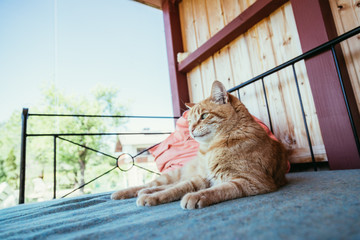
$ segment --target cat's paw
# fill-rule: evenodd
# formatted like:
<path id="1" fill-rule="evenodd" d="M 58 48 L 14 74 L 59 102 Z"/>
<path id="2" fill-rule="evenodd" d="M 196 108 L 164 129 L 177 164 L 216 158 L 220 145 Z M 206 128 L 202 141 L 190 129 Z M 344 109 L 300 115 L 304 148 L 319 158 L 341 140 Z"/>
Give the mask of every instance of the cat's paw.
<path id="1" fill-rule="evenodd" d="M 151 194 L 157 192 L 159 192 L 165 189 L 165 187 L 163 186 L 159 186 L 161 187 L 152 187 L 143 189 L 138 192 L 138 196 L 147 194 Z"/>
<path id="2" fill-rule="evenodd" d="M 189 193 L 184 196 L 181 200 L 180 204 L 183 209 L 190 209 L 203 208 L 210 205 L 210 203 L 206 197 L 206 196 L 199 194 L 201 193 Z"/>
<path id="3" fill-rule="evenodd" d="M 122 190 L 115 192 L 111 194 L 111 199 L 113 200 L 117 200 L 131 198 L 131 194 L 129 192 Z"/>
<path id="4" fill-rule="evenodd" d="M 143 195 L 139 195 L 136 202 L 137 206 L 154 206 L 159 204 L 159 198 L 156 196 L 149 194 L 141 194 Z"/>
<path id="5" fill-rule="evenodd" d="M 113 200 L 116 200 L 132 198 L 137 197 L 137 193 L 139 190 L 140 189 L 132 188 L 127 188 L 129 189 L 125 189 L 114 192 L 111 196 L 112 201 Z"/>

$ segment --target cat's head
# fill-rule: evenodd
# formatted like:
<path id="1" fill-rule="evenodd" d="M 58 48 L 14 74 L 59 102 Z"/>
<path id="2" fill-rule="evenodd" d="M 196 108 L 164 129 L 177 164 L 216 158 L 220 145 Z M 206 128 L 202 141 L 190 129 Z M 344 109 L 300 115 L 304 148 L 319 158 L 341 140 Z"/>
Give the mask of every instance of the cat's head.
<path id="1" fill-rule="evenodd" d="M 229 94 L 222 83 L 216 80 L 212 85 L 211 96 L 196 104 L 186 104 L 190 109 L 188 116 L 189 128 L 190 134 L 194 139 L 200 143 L 208 143 L 225 128 L 225 126 L 229 125 L 229 122 L 235 113 L 235 111 L 231 104 L 231 101 L 235 101 L 234 98 L 238 101 L 235 97 Z"/>

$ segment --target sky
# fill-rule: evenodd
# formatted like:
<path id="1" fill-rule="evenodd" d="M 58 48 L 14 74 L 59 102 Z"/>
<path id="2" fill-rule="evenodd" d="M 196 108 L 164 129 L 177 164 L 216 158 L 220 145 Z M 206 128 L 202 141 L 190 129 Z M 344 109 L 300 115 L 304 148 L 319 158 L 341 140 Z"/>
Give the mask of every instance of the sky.
<path id="1" fill-rule="evenodd" d="M 33 107 L 41 101 L 41 89 L 52 82 L 66 94 L 79 95 L 86 95 L 98 84 L 119 88 L 121 97 L 125 103 L 129 103 L 130 115 L 140 115 L 173 116 L 172 107 L 162 11 L 130 0 L 0 0 L 0 122 L 6 121 L 14 111 L 21 113 L 23 107 L 28 107 L 30 113 Z"/>

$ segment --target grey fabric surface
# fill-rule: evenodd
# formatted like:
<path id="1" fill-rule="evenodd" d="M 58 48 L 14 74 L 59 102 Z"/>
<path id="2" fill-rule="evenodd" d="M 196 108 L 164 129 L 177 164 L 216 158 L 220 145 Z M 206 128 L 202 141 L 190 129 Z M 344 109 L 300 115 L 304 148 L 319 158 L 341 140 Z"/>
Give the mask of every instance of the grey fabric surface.
<path id="1" fill-rule="evenodd" d="M 276 192 L 268 194 L 229 201 L 198 210 L 184 210 L 180 208 L 179 201 L 154 207 L 136 207 L 135 199 L 116 201 L 110 199 L 110 193 L 96 194 L 32 204 L 27 204 L 0 210 L 0 239 L 223 239 L 360 239 L 360 170 L 346 170 L 340 171 L 306 172 L 288 174 L 289 184 Z"/>

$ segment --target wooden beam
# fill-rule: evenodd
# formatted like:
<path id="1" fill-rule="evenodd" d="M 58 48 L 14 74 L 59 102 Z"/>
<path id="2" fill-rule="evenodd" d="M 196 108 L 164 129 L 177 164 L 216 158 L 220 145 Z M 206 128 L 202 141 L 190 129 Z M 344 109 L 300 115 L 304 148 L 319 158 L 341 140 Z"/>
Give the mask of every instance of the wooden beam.
<path id="1" fill-rule="evenodd" d="M 269 15 L 278 8 L 289 0 L 258 0 L 227 25 L 191 54 L 179 64 L 179 71 L 184 72 L 188 72 L 202 62 L 229 43 L 245 32 L 257 23 Z"/>
<path id="2" fill-rule="evenodd" d="M 169 0 L 165 0 L 162 5 L 164 23 L 166 42 L 168 61 L 171 88 L 172 96 L 173 108 L 174 116 L 180 116 L 186 108 L 185 103 L 190 101 L 189 97 L 187 81 L 186 74 L 178 71 L 177 62 L 177 53 L 183 52 L 183 47 L 179 14 L 178 4 L 176 2 Z"/>
<path id="3" fill-rule="evenodd" d="M 159 9 L 161 9 L 162 5 L 162 0 L 133 0 L 135 1 L 149 6 L 152 7 Z"/>
<path id="4" fill-rule="evenodd" d="M 350 122 L 336 69 L 336 66 L 331 52 L 328 51 L 307 60 L 305 62 L 316 109 L 318 116 L 321 131 L 331 170 L 332 169 L 345 169 L 360 168 L 360 158 L 355 139 Z M 291 2 L 298 31 L 303 53 L 337 36 L 336 30 L 328 0 L 290 0 Z M 354 102 L 354 95 L 350 86 L 350 81 L 346 68 L 342 68 L 342 76 L 345 83 L 348 96 L 350 102 Z M 357 120 L 359 114 L 358 109 L 353 109 L 353 115 Z M 343 58 L 340 47 L 337 50 L 340 62 Z"/>

